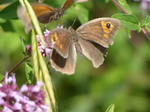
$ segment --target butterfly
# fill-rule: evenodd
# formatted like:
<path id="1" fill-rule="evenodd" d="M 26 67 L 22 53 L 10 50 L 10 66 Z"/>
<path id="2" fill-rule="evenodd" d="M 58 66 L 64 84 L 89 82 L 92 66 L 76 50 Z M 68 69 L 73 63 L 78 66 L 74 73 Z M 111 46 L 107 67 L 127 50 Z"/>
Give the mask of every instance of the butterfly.
<path id="1" fill-rule="evenodd" d="M 47 23 L 48 23 L 54 20 L 58 20 L 63 14 L 65 10 L 66 10 L 73 4 L 75 0 L 66 0 L 64 4 L 60 7 L 62 8 L 56 9 L 54 8 L 45 4 L 39 3 L 30 3 L 31 6 L 36 15 L 39 22 L 44 24 Z M 31 21 L 27 12 L 23 6 L 19 6 L 17 10 L 17 14 L 19 19 L 21 19 L 25 26 L 25 30 L 27 34 L 32 28 L 32 26 Z"/>
<path id="2" fill-rule="evenodd" d="M 111 45 L 113 44 L 113 39 L 118 30 L 120 26 L 120 21 L 116 19 L 110 18 L 96 18 L 98 19 L 94 19 L 82 25 L 75 30 L 71 27 L 67 28 L 69 29 L 63 28 L 57 28 L 51 31 L 49 35 L 48 36 L 48 42 L 50 43 L 54 43 L 53 50 L 50 59 L 51 66 L 57 71 L 58 71 L 64 74 L 73 74 L 75 73 L 76 59 L 77 52 L 80 54 L 82 54 L 92 61 L 94 68 L 98 68 L 103 62 L 104 61 L 104 57 L 107 53 L 107 48 Z"/>

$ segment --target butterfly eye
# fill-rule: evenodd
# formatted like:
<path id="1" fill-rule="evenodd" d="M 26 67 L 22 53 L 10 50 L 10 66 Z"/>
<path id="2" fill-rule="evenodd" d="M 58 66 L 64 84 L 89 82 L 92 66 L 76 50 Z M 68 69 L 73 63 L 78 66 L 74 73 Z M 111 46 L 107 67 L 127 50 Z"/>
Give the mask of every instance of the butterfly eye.
<path id="1" fill-rule="evenodd" d="M 110 23 L 107 23 L 106 26 L 108 29 L 112 26 L 111 25 Z"/>

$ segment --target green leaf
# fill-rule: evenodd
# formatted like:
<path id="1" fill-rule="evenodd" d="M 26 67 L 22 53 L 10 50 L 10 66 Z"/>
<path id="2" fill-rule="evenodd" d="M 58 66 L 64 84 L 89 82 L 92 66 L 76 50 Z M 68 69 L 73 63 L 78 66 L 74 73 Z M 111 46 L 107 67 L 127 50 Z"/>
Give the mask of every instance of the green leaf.
<path id="1" fill-rule="evenodd" d="M 150 18 L 146 18 L 144 19 L 143 19 L 141 23 L 141 27 L 148 26 L 150 26 Z"/>
<path id="2" fill-rule="evenodd" d="M 89 13 L 87 9 L 83 6 L 79 4 L 75 4 L 75 7 L 76 13 L 81 24 L 83 24 L 89 21 Z"/>
<path id="3" fill-rule="evenodd" d="M 141 32 L 142 28 L 140 26 L 137 31 L 140 32 Z"/>
<path id="4" fill-rule="evenodd" d="M 150 31 L 150 27 L 145 27 L 145 28 L 149 33 Z"/>
<path id="5" fill-rule="evenodd" d="M 137 30 L 139 27 L 138 18 L 137 17 L 133 15 L 121 14 L 116 14 L 111 17 L 118 19 L 119 19 L 122 25 L 127 28 L 131 30 Z"/>
<path id="6" fill-rule="evenodd" d="M 33 68 L 29 63 L 25 63 L 25 71 L 28 83 L 31 84 L 32 84 L 33 78 L 34 77 L 33 72 Z"/>
<path id="7" fill-rule="evenodd" d="M 127 35 L 130 39 L 131 37 L 131 30 L 127 29 Z"/>
<path id="8" fill-rule="evenodd" d="M 1 12 L 0 10 L 0 18 L 8 19 L 12 19 L 17 18 L 17 14 L 16 11 L 17 13 L 17 8 L 19 4 L 19 2 L 17 1 L 13 3 L 4 8 Z"/>
<path id="9" fill-rule="evenodd" d="M 125 1 L 127 0 L 117 0 L 118 2 L 122 7 L 122 8 L 128 12 L 128 14 L 132 14 L 132 12 L 127 2 Z"/>
<path id="10" fill-rule="evenodd" d="M 106 112 L 114 112 L 114 109 L 115 105 L 114 104 L 110 105 L 107 109 Z"/>
<path id="11" fill-rule="evenodd" d="M 27 41 L 25 40 L 20 36 L 21 44 L 22 42 L 23 52 L 26 52 L 26 49 Z"/>
<path id="12" fill-rule="evenodd" d="M 6 32 L 15 32 L 13 25 L 11 21 L 4 21 L 6 22 L 2 23 L 1 24 L 2 29 Z M 1 19 L 2 19 L 2 18 L 1 17 Z M 6 19 L 5 18 L 5 20 L 6 20 Z"/>

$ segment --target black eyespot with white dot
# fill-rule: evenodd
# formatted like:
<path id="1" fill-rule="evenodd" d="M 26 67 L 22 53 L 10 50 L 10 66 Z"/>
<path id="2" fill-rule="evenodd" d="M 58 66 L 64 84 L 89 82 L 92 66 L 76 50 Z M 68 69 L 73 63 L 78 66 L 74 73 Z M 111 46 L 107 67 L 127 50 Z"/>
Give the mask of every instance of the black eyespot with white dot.
<path id="1" fill-rule="evenodd" d="M 107 23 L 106 26 L 108 29 L 112 26 L 111 25 L 110 23 Z"/>

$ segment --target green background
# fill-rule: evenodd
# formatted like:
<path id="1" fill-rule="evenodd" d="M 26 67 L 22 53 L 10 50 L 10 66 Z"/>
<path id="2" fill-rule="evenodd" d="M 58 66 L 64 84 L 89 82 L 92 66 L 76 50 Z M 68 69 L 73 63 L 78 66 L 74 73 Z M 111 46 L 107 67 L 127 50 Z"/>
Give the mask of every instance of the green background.
<path id="1" fill-rule="evenodd" d="M 121 26 L 121 27 L 114 39 L 114 43 L 111 47 L 109 45 L 108 54 L 105 58 L 104 64 L 99 67 L 98 69 L 94 69 L 91 62 L 83 56 L 78 56 L 77 59 L 76 70 L 75 74 L 69 76 L 64 74 L 59 73 L 55 71 L 49 67 L 49 69 L 53 82 L 59 112 L 104 112 L 110 104 L 115 104 L 115 112 L 150 112 L 150 51 L 150 45 L 149 41 L 146 37 L 142 32 L 138 33 L 137 31 L 131 31 L 131 38 L 129 38 L 128 31 L 125 27 Z M 25 34 L 23 25 L 20 20 L 17 19 L 15 9 L 14 7 L 14 12 L 9 16 L 15 19 L 10 19 L 0 18 L 0 74 L 4 75 L 8 71 L 26 56 L 23 55 L 23 49 L 21 41 L 20 36 L 24 39 L 30 44 L 30 34 Z M 66 11 L 63 17 L 58 21 L 53 22 L 47 25 L 47 29 L 51 29 L 55 28 L 59 24 L 63 24 L 64 27 L 68 27 L 71 26 L 75 29 L 85 22 L 95 18 L 104 17 L 110 17 L 114 14 L 122 12 L 114 3 L 110 1 L 106 3 L 104 0 L 91 0 L 84 3 L 76 3 Z M 148 14 L 148 12 L 143 13 L 140 7 L 140 2 L 136 2 L 129 0 L 127 1 L 132 11 L 132 13 L 138 17 L 139 21 L 140 21 L 147 16 L 144 13 Z M 20 86 L 27 82 L 25 74 L 25 70 L 24 63 L 15 70 L 17 78 L 17 84 Z M 63 4 L 64 0 L 45 0 L 46 3 L 51 4 L 51 6 L 58 8 Z M 1 0 L 0 3 L 1 5 L 5 3 L 10 3 L 15 2 L 12 0 Z M 44 29 L 44 25 L 40 26 Z"/>

